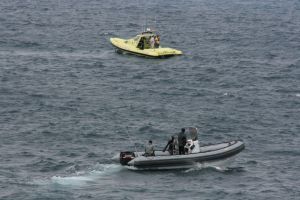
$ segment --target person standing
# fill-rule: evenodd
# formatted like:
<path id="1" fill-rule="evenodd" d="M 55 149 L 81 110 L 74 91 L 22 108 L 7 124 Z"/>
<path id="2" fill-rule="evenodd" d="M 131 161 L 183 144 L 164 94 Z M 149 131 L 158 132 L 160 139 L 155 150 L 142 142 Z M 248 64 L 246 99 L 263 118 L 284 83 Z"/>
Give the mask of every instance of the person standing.
<path id="1" fill-rule="evenodd" d="M 172 154 L 173 156 L 173 148 L 174 150 L 173 144 L 174 140 L 174 136 L 172 136 L 163 150 L 164 153 L 167 149 L 171 156 Z"/>
<path id="2" fill-rule="evenodd" d="M 154 36 L 151 36 L 150 39 L 150 45 L 153 50 L 155 43 L 155 41 Z"/>
<path id="3" fill-rule="evenodd" d="M 178 137 L 179 136 L 175 135 L 173 141 L 173 155 L 178 155 L 179 153 L 179 148 Z"/>
<path id="4" fill-rule="evenodd" d="M 159 48 L 160 44 L 160 37 L 158 34 L 157 37 L 156 35 L 154 39 L 155 41 L 154 46 L 155 48 Z"/>
<path id="5" fill-rule="evenodd" d="M 186 144 L 187 139 L 186 136 L 185 132 L 185 128 L 182 128 L 180 133 L 178 135 L 179 151 L 179 154 L 182 155 L 186 154 L 185 153 L 184 148 Z"/>

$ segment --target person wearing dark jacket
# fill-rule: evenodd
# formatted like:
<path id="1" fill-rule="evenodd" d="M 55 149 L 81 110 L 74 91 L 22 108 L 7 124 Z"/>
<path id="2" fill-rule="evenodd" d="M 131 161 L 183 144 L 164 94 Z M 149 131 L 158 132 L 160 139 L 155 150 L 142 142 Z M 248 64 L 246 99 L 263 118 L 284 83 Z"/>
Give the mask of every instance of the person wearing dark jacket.
<path id="1" fill-rule="evenodd" d="M 170 140 L 169 140 L 167 144 L 163 150 L 164 153 L 168 148 L 168 153 L 169 151 L 170 155 L 173 155 L 173 146 L 174 136 L 172 136 Z"/>
<path id="2" fill-rule="evenodd" d="M 180 133 L 178 135 L 179 151 L 180 156 L 181 155 L 185 154 L 184 147 L 186 144 L 187 139 L 186 136 L 185 132 L 185 128 L 182 128 Z"/>

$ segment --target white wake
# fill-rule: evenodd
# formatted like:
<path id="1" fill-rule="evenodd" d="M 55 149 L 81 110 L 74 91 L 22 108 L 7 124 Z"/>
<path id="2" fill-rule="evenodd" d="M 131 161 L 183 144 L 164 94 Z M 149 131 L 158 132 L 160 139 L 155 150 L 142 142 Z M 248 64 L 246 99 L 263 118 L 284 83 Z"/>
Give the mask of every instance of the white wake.
<path id="1" fill-rule="evenodd" d="M 77 172 L 70 176 L 55 176 L 51 177 L 50 181 L 50 185 L 51 184 L 66 186 L 83 186 L 87 185 L 91 183 L 95 183 L 102 178 L 107 177 L 115 173 L 120 171 L 122 168 L 120 165 L 116 164 L 97 164 L 97 165 L 93 167 L 94 168 L 87 172 Z"/>

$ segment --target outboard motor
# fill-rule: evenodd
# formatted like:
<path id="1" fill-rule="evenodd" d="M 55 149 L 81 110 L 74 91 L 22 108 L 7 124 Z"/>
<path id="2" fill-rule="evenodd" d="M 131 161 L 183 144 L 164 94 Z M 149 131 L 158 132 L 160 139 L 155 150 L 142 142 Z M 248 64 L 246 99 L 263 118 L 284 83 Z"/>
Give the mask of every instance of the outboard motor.
<path id="1" fill-rule="evenodd" d="M 120 155 L 120 161 L 121 165 L 127 165 L 129 161 L 130 161 L 135 158 L 135 156 L 134 152 L 127 151 L 125 152 L 121 152 Z"/>

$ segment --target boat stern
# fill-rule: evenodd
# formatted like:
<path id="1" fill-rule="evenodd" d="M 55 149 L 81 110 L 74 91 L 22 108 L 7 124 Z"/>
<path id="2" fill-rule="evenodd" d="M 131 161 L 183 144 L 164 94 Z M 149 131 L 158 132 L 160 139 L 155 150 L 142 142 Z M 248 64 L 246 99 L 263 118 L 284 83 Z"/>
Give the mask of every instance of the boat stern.
<path id="1" fill-rule="evenodd" d="M 120 152 L 120 164 L 123 165 L 128 165 L 129 162 L 135 158 L 135 156 L 134 152 L 128 151 L 124 151 L 126 152 Z"/>

